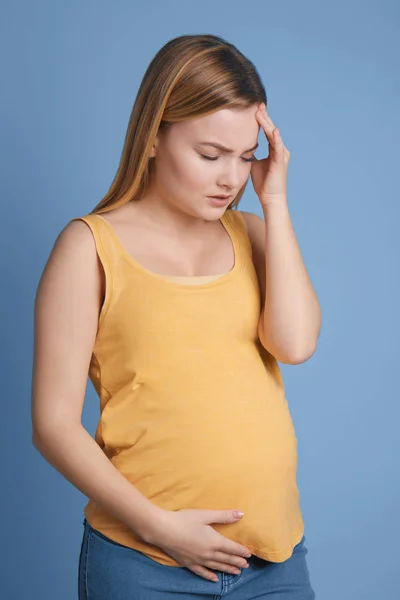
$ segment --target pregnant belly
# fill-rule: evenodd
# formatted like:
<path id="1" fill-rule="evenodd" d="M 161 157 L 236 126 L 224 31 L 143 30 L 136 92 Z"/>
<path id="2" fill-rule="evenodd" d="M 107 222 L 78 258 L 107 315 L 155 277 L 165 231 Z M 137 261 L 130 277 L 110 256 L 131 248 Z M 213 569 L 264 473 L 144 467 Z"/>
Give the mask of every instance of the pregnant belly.
<path id="1" fill-rule="evenodd" d="M 246 411 L 231 403 L 229 412 L 219 411 L 216 407 L 211 411 L 200 411 L 195 415 L 176 414 L 169 417 L 165 414 L 160 423 L 153 421 L 147 428 L 143 419 L 133 445 L 124 449 L 111 459 L 115 467 L 152 502 L 168 510 L 176 510 L 180 508 L 238 508 L 242 510 L 264 502 L 268 494 L 285 494 L 286 481 L 292 486 L 296 476 L 297 460 L 297 440 L 285 397 L 255 404 Z M 241 499 L 241 506 L 236 506 Z"/>

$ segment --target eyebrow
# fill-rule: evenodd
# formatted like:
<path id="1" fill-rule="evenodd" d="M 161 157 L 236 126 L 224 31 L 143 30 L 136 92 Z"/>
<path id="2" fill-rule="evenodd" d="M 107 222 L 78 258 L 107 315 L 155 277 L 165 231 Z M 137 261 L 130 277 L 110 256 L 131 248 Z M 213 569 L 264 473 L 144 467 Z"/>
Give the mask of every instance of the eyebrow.
<path id="1" fill-rule="evenodd" d="M 204 141 L 198 143 L 202 145 L 212 146 L 225 152 L 231 153 L 235 151 L 234 150 L 227 148 L 220 144 L 212 142 L 209 142 Z M 259 144 L 257 143 L 256 145 L 249 149 L 242 152 L 244 153 L 248 152 L 253 151 L 258 148 Z"/>

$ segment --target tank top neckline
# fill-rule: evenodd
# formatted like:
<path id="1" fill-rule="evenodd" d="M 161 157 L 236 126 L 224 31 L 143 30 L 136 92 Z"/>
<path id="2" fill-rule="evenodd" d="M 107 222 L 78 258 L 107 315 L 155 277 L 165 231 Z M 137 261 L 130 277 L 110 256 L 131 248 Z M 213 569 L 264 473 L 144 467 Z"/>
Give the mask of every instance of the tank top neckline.
<path id="1" fill-rule="evenodd" d="M 242 269 L 241 250 L 235 231 L 225 212 L 219 220 L 230 238 L 234 253 L 234 265 L 229 271 L 215 276 L 215 279 L 202 283 L 200 282 L 195 285 L 189 282 L 185 283 L 185 279 L 191 279 L 191 277 L 158 274 L 146 268 L 128 252 L 110 222 L 100 214 L 92 212 L 92 216 L 99 218 L 107 229 L 121 257 L 138 271 L 147 277 L 157 282 L 178 288 L 182 288 L 190 291 L 201 289 L 214 287 L 229 281 L 239 273 Z M 203 276 L 193 276 L 195 279 L 212 277 L 210 274 Z M 183 279 L 178 281 L 174 280 L 175 277 Z"/>

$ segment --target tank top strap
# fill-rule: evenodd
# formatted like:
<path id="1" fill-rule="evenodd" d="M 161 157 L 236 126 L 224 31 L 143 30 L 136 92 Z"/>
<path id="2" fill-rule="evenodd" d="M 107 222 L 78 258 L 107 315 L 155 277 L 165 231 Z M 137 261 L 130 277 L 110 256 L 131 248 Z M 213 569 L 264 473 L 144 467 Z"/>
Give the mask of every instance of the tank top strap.
<path id="1" fill-rule="evenodd" d="M 91 213 L 71 220 L 83 220 L 90 228 L 94 238 L 97 252 L 103 266 L 107 274 L 111 274 L 113 264 L 117 258 L 117 251 L 113 237 L 107 222 L 103 219 L 98 218 L 98 214 Z"/>
<path id="2" fill-rule="evenodd" d="M 80 220 L 85 222 L 88 226 L 93 236 L 97 254 L 103 269 L 105 277 L 105 295 L 99 319 L 99 330 L 100 330 L 111 303 L 111 299 L 116 271 L 115 267 L 118 260 L 118 251 L 113 240 L 106 222 L 104 219 L 99 219 L 96 214 L 91 213 L 72 219 L 70 222 Z"/>

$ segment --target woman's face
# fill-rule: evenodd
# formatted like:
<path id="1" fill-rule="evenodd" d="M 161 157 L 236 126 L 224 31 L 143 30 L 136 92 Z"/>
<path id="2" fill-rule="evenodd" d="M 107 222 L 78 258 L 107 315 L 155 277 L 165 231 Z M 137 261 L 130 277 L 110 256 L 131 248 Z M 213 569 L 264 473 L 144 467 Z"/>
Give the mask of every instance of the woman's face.
<path id="1" fill-rule="evenodd" d="M 254 104 L 249 108 L 242 110 L 222 109 L 210 115 L 172 124 L 164 131 L 159 132 L 152 152 L 154 165 L 151 196 L 155 197 L 172 208 L 191 216 L 208 220 L 219 219 L 249 177 L 251 168 L 250 160 L 254 155 L 260 126 L 255 117 L 258 104 Z M 211 200 L 208 196 L 225 195 L 230 196 L 223 205 L 219 206 Z M 226 148 L 225 150 L 210 145 L 217 144 Z"/>

